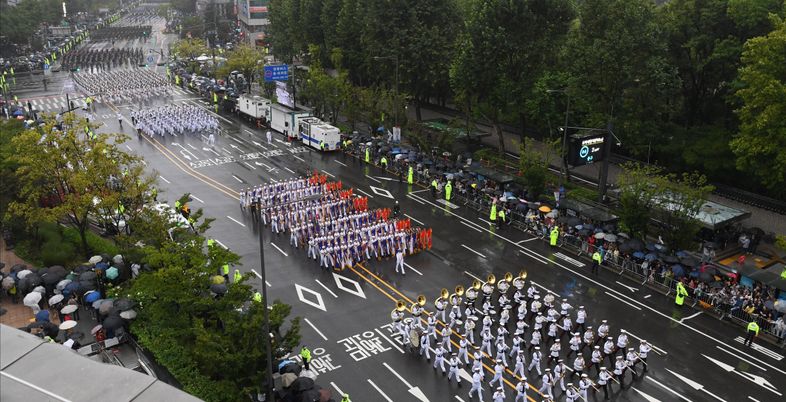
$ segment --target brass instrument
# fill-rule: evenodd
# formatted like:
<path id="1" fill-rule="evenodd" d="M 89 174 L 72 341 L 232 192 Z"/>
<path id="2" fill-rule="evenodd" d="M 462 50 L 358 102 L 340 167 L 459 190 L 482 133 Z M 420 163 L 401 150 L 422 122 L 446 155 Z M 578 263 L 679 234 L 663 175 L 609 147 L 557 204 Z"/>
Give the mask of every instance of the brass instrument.
<path id="1" fill-rule="evenodd" d="M 471 286 L 467 288 L 465 292 L 467 300 L 468 303 L 472 303 L 477 299 L 478 293 L 482 284 L 478 280 L 474 280 Z"/>
<path id="2" fill-rule="evenodd" d="M 465 291 L 463 286 L 462 285 L 458 285 L 454 290 L 456 291 L 452 294 L 451 294 L 449 299 L 452 306 L 459 306 L 462 300 L 461 297 L 463 296 Z"/>
<path id="3" fill-rule="evenodd" d="M 512 273 L 508 272 L 503 276 L 505 277 L 501 280 L 497 282 L 497 289 L 498 289 L 500 293 L 506 293 L 509 288 L 510 288 L 513 278 Z"/>
<path id="4" fill-rule="evenodd" d="M 440 295 L 437 299 L 436 298 L 434 303 L 437 310 L 442 311 L 445 309 L 447 302 L 449 299 L 450 295 L 448 290 L 444 288 L 440 291 Z"/>
<path id="5" fill-rule="evenodd" d="M 396 302 L 396 306 L 391 312 L 391 319 L 397 322 L 400 322 L 403 318 L 403 313 L 406 309 L 406 303 L 402 300 L 400 300 Z"/>
<path id="6" fill-rule="evenodd" d="M 527 277 L 527 271 L 522 270 L 516 278 L 514 278 L 512 283 L 515 288 L 519 290 L 523 289 L 525 285 L 525 281 Z"/>
<path id="7" fill-rule="evenodd" d="M 481 287 L 482 291 L 486 297 L 489 297 L 492 293 L 494 289 L 494 286 L 496 282 L 496 278 L 494 274 L 489 274 L 486 279 L 486 282 L 483 283 Z"/>
<path id="8" fill-rule="evenodd" d="M 411 308 L 410 307 L 413 316 L 418 317 L 423 313 L 423 307 L 426 303 L 426 299 L 424 295 L 419 295 L 414 303 L 412 303 Z"/>

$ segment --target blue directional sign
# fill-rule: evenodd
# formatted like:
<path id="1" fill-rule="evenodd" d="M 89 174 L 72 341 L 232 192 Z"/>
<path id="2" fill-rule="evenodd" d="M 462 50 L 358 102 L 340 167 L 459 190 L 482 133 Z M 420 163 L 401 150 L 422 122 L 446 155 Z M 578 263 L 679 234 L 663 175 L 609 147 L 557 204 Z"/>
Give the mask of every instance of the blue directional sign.
<path id="1" fill-rule="evenodd" d="M 264 66 L 264 79 L 266 82 L 279 81 L 288 81 L 288 65 L 284 64 L 282 65 L 274 65 Z"/>
<path id="2" fill-rule="evenodd" d="M 569 146 L 568 163 L 573 166 L 578 166 L 590 164 L 595 162 L 602 161 L 605 156 L 604 144 L 606 137 L 606 133 L 591 133 L 589 134 L 571 136 Z"/>

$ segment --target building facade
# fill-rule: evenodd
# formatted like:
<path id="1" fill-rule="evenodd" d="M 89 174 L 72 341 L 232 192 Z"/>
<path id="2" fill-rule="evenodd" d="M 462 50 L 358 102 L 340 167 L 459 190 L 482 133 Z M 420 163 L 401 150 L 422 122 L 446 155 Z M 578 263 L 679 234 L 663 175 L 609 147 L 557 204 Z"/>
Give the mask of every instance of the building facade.
<path id="1" fill-rule="evenodd" d="M 268 14 L 268 8 L 269 0 L 236 0 L 236 8 L 240 31 L 244 42 L 260 47 L 267 46 L 266 35 L 267 27 L 269 23 Z"/>

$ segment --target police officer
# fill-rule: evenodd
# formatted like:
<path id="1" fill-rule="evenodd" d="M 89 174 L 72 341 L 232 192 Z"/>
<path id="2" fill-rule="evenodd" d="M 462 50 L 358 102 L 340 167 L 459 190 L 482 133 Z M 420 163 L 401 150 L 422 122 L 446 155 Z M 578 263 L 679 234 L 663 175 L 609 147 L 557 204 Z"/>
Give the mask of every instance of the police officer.
<path id="1" fill-rule="evenodd" d="M 311 359 L 311 353 L 309 349 L 305 345 L 301 348 L 300 355 L 300 356 L 303 362 L 304 368 L 305 370 L 309 370 L 309 366 Z"/>
<path id="2" fill-rule="evenodd" d="M 759 326 L 757 322 L 757 316 L 753 314 L 753 320 L 748 323 L 746 336 L 744 342 L 744 346 L 752 346 L 754 338 L 758 336 L 759 330 Z"/>

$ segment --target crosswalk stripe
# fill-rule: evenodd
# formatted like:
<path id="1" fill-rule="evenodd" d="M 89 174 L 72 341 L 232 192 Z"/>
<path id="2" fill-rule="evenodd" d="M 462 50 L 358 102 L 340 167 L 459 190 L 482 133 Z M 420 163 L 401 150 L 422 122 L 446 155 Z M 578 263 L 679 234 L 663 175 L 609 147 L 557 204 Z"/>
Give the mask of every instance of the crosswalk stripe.
<path id="1" fill-rule="evenodd" d="M 753 342 L 752 348 L 778 361 L 782 360 L 785 357 L 767 348 L 758 345 Z M 739 336 L 734 340 L 739 343 L 744 344 L 744 337 Z"/>

